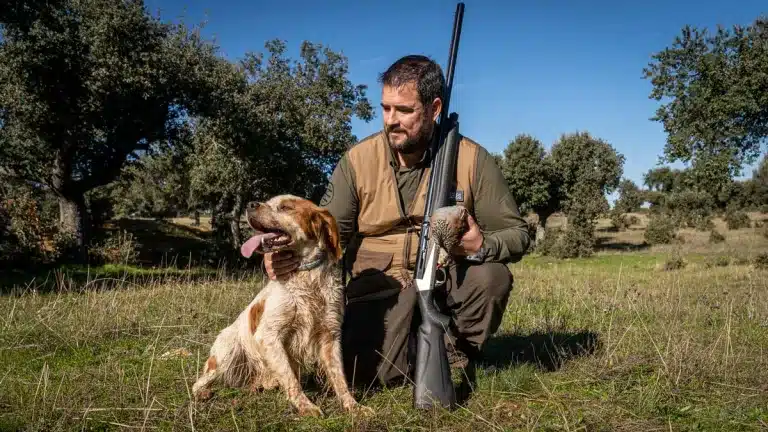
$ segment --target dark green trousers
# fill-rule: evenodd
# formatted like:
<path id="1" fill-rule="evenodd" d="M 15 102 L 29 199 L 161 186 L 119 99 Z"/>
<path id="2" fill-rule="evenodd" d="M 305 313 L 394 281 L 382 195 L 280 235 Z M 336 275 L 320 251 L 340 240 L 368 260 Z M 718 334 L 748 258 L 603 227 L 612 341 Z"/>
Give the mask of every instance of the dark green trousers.
<path id="1" fill-rule="evenodd" d="M 342 334 L 342 350 L 345 372 L 349 383 L 356 387 L 366 387 L 376 383 L 387 384 L 394 380 L 410 377 L 411 367 L 409 360 L 416 346 L 408 341 L 418 323 L 413 318 L 418 313 L 415 286 L 404 287 L 400 280 L 381 272 L 372 272 L 349 280 L 347 286 L 347 301 Z M 447 341 L 471 356 L 473 351 L 478 352 L 482 350 L 487 339 L 499 328 L 513 285 L 513 278 L 507 266 L 500 263 L 472 264 L 462 261 L 448 268 L 448 279 L 436 296 L 438 302 L 452 318 L 453 330 Z"/>

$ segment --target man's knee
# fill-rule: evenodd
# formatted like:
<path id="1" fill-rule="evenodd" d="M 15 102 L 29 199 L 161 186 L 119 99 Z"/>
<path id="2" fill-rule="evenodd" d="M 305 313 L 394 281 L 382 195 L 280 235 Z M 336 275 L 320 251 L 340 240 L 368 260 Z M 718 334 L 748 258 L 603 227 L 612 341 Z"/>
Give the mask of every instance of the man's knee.
<path id="1" fill-rule="evenodd" d="M 471 265 L 467 267 L 462 281 L 460 281 L 460 285 L 470 287 L 478 291 L 481 296 L 490 300 L 497 299 L 506 299 L 513 287 L 513 277 L 507 265 L 493 262 L 495 263 L 485 263 L 478 265 Z"/>

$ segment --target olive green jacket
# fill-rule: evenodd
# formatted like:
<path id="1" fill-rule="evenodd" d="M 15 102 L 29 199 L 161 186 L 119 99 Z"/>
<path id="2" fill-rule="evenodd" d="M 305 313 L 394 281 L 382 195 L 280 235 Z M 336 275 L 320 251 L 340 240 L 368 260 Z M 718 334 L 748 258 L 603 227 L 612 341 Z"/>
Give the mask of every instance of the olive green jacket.
<path id="1" fill-rule="evenodd" d="M 473 215 L 484 235 L 483 247 L 486 251 L 485 262 L 518 262 L 529 247 L 530 239 L 526 222 L 521 216 L 517 205 L 499 167 L 489 153 L 482 146 L 477 146 L 473 184 Z M 367 174 L 359 169 L 354 170 L 349 160 L 349 151 L 342 156 L 334 170 L 320 205 L 328 210 L 337 219 L 342 249 L 346 246 L 357 231 L 358 199 L 356 192 L 356 179 Z M 393 153 L 388 151 L 389 162 L 393 165 L 402 207 L 407 209 L 415 196 L 425 169 L 429 164 L 429 152 L 425 152 L 421 162 L 410 168 L 399 166 Z M 362 140 L 358 144 L 370 140 L 382 133 L 381 131 Z"/>

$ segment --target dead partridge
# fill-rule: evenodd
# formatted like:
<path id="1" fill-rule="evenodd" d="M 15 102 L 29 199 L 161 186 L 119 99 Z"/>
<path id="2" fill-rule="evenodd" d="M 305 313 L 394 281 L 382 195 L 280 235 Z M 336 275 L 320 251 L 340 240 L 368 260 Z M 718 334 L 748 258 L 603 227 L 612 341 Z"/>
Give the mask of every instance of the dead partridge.
<path id="1" fill-rule="evenodd" d="M 442 207 L 433 211 L 430 221 L 431 229 L 430 227 L 431 241 L 439 247 L 438 261 L 438 265 L 445 267 L 451 262 L 451 258 L 450 253 L 454 247 L 459 246 L 462 236 L 469 230 L 468 217 L 469 213 L 467 209 L 460 205 Z"/>

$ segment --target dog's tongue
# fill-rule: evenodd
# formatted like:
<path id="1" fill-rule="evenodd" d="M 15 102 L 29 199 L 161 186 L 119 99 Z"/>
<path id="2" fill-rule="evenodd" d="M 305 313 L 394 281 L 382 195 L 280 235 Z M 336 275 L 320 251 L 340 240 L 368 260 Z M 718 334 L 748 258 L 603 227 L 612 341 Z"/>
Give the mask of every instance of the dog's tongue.
<path id="1" fill-rule="evenodd" d="M 244 243 L 241 247 L 241 253 L 245 258 L 250 258 L 254 251 L 258 250 L 261 247 L 262 243 L 265 239 L 274 238 L 278 236 L 276 233 L 260 233 L 253 236 Z"/>

